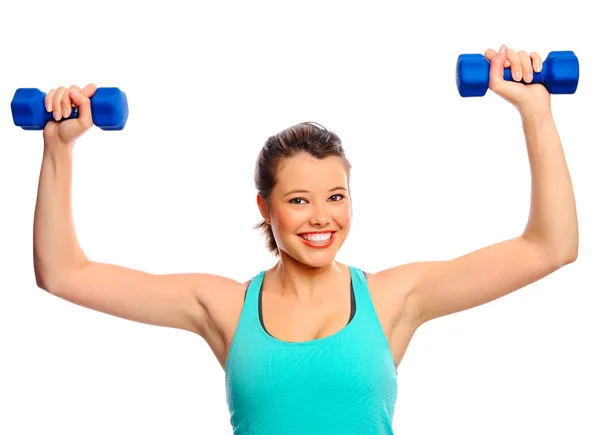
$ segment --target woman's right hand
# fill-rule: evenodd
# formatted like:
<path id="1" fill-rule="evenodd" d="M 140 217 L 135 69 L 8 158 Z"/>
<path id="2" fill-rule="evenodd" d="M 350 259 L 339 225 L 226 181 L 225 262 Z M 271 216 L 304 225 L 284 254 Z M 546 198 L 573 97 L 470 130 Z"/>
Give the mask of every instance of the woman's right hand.
<path id="1" fill-rule="evenodd" d="M 93 125 L 90 99 L 94 94 L 97 88 L 95 84 L 90 83 L 82 89 L 74 85 L 68 88 L 62 86 L 47 93 L 44 103 L 47 111 L 53 113 L 54 121 L 49 121 L 44 128 L 43 135 L 45 140 L 56 141 L 72 145 L 75 141 L 78 138 Z M 59 121 L 63 118 L 68 118 L 71 114 L 74 107 L 78 108 L 79 114 L 78 118 Z"/>

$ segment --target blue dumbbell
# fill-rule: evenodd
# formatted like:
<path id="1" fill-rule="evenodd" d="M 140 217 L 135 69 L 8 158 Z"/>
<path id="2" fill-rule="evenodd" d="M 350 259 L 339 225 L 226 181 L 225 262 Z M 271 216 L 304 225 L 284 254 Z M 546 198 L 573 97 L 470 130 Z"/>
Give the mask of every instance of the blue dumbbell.
<path id="1" fill-rule="evenodd" d="M 577 88 L 579 79 L 579 62 L 573 51 L 554 51 L 549 53 L 543 64 L 540 74 L 534 71 L 532 83 L 543 84 L 551 94 L 574 94 Z M 456 68 L 456 83 L 460 97 L 477 97 L 484 96 L 487 92 L 489 81 L 490 62 L 481 54 L 461 54 L 458 58 Z M 510 68 L 504 68 L 504 80 L 513 81 Z M 520 83 L 526 83 L 522 79 Z"/>
<path id="2" fill-rule="evenodd" d="M 116 87 L 99 87 L 91 98 L 91 107 L 93 123 L 103 130 L 123 130 L 127 121 L 129 112 L 126 94 Z M 18 88 L 15 93 L 11 104 L 11 108 L 14 124 L 26 130 L 42 130 L 49 121 L 54 120 L 52 113 L 46 111 L 44 101 L 46 94 L 36 88 Z M 68 119 L 79 118 L 79 111 L 74 107 L 71 114 Z"/>

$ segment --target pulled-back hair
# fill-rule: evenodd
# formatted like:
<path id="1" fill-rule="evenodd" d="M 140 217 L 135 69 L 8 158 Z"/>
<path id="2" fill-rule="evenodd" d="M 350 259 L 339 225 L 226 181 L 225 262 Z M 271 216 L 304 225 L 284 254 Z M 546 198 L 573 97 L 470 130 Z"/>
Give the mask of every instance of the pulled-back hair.
<path id="1" fill-rule="evenodd" d="M 319 124 L 311 122 L 304 122 L 290 127 L 268 138 L 258 156 L 255 167 L 254 182 L 259 195 L 269 203 L 271 194 L 277 182 L 277 170 L 282 159 L 292 157 L 299 153 L 304 152 L 317 159 L 323 159 L 330 156 L 341 157 L 345 165 L 349 183 L 351 166 L 345 155 L 340 138 L 335 134 Z M 274 256 L 279 256 L 279 250 L 271 226 L 263 219 L 261 223 L 255 224 L 254 229 L 259 229 L 266 238 L 266 247 Z"/>

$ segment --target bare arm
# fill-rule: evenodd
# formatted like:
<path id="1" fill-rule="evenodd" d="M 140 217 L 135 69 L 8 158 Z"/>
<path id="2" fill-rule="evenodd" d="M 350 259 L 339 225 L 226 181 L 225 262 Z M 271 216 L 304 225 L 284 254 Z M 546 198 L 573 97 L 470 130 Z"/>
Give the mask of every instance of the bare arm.
<path id="1" fill-rule="evenodd" d="M 44 152 L 41 166 L 34 220 L 34 269 L 38 286 L 61 298 L 98 311 L 138 322 L 187 330 L 203 336 L 206 326 L 206 303 L 211 294 L 238 284 L 233 280 L 209 274 L 180 274 L 156 275 L 115 265 L 91 261 L 86 256 L 77 239 L 73 223 L 71 204 L 72 160 L 74 141 L 64 142 L 57 132 L 58 125 L 53 123 L 44 133 Z M 77 120 L 67 120 L 60 124 L 73 123 Z M 85 116 L 85 108 L 80 111 Z"/>
<path id="2" fill-rule="evenodd" d="M 578 223 L 573 188 L 563 149 L 550 108 L 548 92 L 539 86 L 525 89 L 525 85 L 511 83 L 505 88 L 505 82 L 492 83 L 493 88 L 508 100 L 519 107 L 531 170 L 531 202 L 529 219 L 522 234 L 451 260 L 415 263 L 401 266 L 379 272 L 389 288 L 398 291 L 410 302 L 406 304 L 420 323 L 486 303 L 504 296 L 544 277 L 575 260 L 578 254 Z M 493 60 L 500 77 L 503 58 L 499 56 Z M 523 61 L 523 69 L 528 66 Z"/>

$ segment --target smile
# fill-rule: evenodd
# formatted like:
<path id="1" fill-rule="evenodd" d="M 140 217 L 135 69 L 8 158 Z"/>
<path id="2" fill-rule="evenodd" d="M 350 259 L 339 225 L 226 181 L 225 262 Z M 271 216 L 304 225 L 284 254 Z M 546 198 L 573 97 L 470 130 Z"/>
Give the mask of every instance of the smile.
<path id="1" fill-rule="evenodd" d="M 299 236 L 303 241 L 306 245 L 313 247 L 318 247 L 322 248 L 331 245 L 335 237 L 335 232 L 328 232 L 324 233 L 314 233 L 300 234 Z"/>

